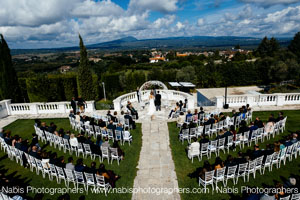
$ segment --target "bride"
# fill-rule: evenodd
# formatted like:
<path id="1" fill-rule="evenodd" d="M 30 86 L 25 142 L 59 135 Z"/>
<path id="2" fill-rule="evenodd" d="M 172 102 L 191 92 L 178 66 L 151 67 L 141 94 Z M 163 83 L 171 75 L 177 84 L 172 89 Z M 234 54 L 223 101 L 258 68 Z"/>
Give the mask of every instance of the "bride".
<path id="1" fill-rule="evenodd" d="M 153 115 L 156 109 L 155 106 L 154 102 L 154 98 L 155 98 L 152 91 L 151 92 L 149 98 L 149 106 L 148 115 L 150 115 L 152 120 L 153 116 Z"/>

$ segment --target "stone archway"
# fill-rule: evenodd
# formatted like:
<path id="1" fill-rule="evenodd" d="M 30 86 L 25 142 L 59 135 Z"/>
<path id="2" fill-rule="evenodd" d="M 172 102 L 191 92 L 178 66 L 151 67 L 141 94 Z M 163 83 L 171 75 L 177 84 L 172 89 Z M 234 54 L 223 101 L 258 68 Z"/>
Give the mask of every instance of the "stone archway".
<path id="1" fill-rule="evenodd" d="M 158 86 L 163 88 L 163 90 L 168 90 L 167 86 L 163 83 L 160 81 L 154 80 L 156 81 L 148 81 L 143 84 L 140 88 L 139 91 L 142 92 L 140 91 L 149 89 L 149 87 L 154 86 Z"/>

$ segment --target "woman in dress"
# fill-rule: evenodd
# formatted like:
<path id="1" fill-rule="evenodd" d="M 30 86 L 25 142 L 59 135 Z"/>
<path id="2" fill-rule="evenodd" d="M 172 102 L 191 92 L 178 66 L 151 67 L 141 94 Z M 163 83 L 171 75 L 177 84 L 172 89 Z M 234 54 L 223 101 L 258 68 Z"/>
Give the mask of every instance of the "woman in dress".
<path id="1" fill-rule="evenodd" d="M 155 107 L 154 100 L 155 98 L 152 91 L 151 92 L 149 98 L 149 106 L 148 115 L 152 116 L 151 117 L 151 119 L 153 119 L 153 115 L 156 109 Z"/>

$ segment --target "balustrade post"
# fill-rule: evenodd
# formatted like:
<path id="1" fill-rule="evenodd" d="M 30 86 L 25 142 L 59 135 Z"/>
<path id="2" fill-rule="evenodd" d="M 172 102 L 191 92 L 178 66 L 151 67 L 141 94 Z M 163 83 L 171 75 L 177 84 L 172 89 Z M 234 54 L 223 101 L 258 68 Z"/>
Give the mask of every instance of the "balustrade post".
<path id="1" fill-rule="evenodd" d="M 217 108 L 223 108 L 223 99 L 224 101 L 223 96 L 216 96 L 216 104 Z"/>
<path id="2" fill-rule="evenodd" d="M 287 95 L 283 94 L 276 94 L 276 100 L 277 98 L 276 106 L 283 106 L 285 103 L 285 96 Z"/>
<path id="3" fill-rule="evenodd" d="M 30 114 L 38 114 L 38 110 L 39 112 L 38 107 L 38 103 L 32 103 L 32 105 L 31 103 L 29 107 L 30 111 L 29 109 Z"/>
<path id="4" fill-rule="evenodd" d="M 11 99 L 7 99 L 9 100 L 2 100 L 5 102 L 6 112 L 7 110 L 7 115 L 11 115 L 11 106 L 10 108 L 11 103 Z"/>

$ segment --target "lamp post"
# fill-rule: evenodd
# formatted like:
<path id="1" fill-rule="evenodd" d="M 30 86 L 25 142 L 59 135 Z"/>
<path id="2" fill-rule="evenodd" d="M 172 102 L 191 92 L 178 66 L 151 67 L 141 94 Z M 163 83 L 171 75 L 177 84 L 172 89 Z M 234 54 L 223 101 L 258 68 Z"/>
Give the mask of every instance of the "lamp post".
<path id="1" fill-rule="evenodd" d="M 226 83 L 225 90 L 225 103 L 223 107 L 224 109 L 228 109 L 229 105 L 227 103 L 227 85 Z"/>
<path id="2" fill-rule="evenodd" d="M 106 102 L 106 97 L 105 88 L 105 84 L 106 83 L 102 82 L 103 87 L 104 99 Z"/>

